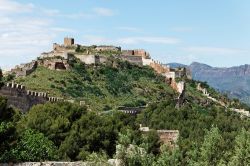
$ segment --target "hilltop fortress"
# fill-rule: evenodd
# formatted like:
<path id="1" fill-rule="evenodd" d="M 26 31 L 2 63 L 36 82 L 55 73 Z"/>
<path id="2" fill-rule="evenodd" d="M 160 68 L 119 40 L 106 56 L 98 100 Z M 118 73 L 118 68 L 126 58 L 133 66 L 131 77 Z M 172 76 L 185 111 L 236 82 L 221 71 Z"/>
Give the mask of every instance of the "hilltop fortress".
<path id="1" fill-rule="evenodd" d="M 11 69 L 10 73 L 14 74 L 18 77 L 21 76 L 25 76 L 30 74 L 39 66 L 43 66 L 52 70 L 70 70 L 70 65 L 69 63 L 71 60 L 78 59 L 85 64 L 90 65 L 103 64 L 107 62 L 108 58 L 107 54 L 130 62 L 139 65 L 149 66 L 153 68 L 158 74 L 162 75 L 166 78 L 166 82 L 170 84 L 177 92 L 182 93 L 184 86 L 183 82 L 177 83 L 176 78 L 186 77 L 191 78 L 191 74 L 184 68 L 171 68 L 151 58 L 149 53 L 142 49 L 130 50 L 122 50 L 121 47 L 111 46 L 104 46 L 106 45 L 98 46 L 83 46 L 75 43 L 75 39 L 66 37 L 64 40 L 64 44 L 60 44 L 54 43 L 52 51 L 43 53 L 39 56 L 37 60 L 32 61 L 31 63 L 23 64 L 17 66 L 13 69 Z"/>
<path id="2" fill-rule="evenodd" d="M 110 56 L 141 66 L 149 66 L 153 68 L 155 72 L 165 77 L 165 81 L 175 90 L 180 94 L 178 98 L 177 105 L 181 105 L 184 93 L 185 85 L 183 81 L 177 82 L 176 78 L 188 77 L 189 78 L 191 77 L 188 73 L 185 68 L 181 68 L 173 69 L 168 66 L 164 65 L 157 61 L 151 58 L 149 53 L 142 49 L 130 50 L 122 50 L 121 47 L 100 45 L 102 46 L 86 46 L 75 44 L 75 40 L 72 38 L 64 38 L 64 43 L 60 44 L 54 43 L 51 51 L 42 53 L 37 59 L 29 63 L 19 65 L 9 71 L 7 74 L 13 74 L 17 77 L 24 77 L 32 73 L 38 66 L 42 66 L 47 68 L 51 70 L 71 70 L 71 61 L 78 60 L 82 62 L 87 65 L 93 65 L 104 64 L 108 62 Z M 0 89 L 0 95 L 9 98 L 9 105 L 15 106 L 26 112 L 31 106 L 35 104 L 44 103 L 47 101 L 58 101 L 58 98 L 50 98 L 47 93 L 34 92 L 25 90 L 25 87 L 13 83 L 9 83 Z M 21 101 L 18 103 L 16 102 Z"/>

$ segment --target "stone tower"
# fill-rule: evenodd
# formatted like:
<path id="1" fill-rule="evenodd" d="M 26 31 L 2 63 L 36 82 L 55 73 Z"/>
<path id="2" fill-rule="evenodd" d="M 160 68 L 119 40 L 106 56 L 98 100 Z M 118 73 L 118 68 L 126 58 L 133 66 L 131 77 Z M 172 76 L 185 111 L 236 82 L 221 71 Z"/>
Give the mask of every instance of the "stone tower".
<path id="1" fill-rule="evenodd" d="M 74 38 L 70 38 L 66 37 L 64 39 L 64 46 L 70 46 L 74 45 Z"/>

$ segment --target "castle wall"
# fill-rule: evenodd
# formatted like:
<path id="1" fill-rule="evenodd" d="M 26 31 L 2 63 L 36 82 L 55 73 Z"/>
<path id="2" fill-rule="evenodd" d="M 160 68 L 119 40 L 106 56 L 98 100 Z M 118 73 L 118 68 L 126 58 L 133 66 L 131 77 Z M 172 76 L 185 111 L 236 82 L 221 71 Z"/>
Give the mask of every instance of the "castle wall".
<path id="1" fill-rule="evenodd" d="M 60 59 L 53 59 L 47 60 L 49 59 L 43 59 L 45 60 L 40 60 L 39 63 L 39 65 L 43 66 L 51 70 L 68 70 L 70 69 L 70 65 L 68 64 L 68 60 Z"/>
<path id="2" fill-rule="evenodd" d="M 11 106 L 21 110 L 23 112 L 27 112 L 33 105 L 46 103 L 48 99 L 46 93 L 30 91 L 26 91 L 24 86 L 17 84 L 11 83 L 13 84 L 8 84 L 4 86 L 0 89 L 0 95 L 7 98 L 8 99 L 7 104 L 9 106 Z"/>
<path id="3" fill-rule="evenodd" d="M 97 46 L 95 49 L 98 51 L 121 51 L 121 47 L 109 46 Z"/>
<path id="4" fill-rule="evenodd" d="M 152 59 L 148 59 L 142 58 L 143 65 L 146 66 L 150 66 L 153 62 L 153 60 Z"/>
<path id="5" fill-rule="evenodd" d="M 23 64 L 19 66 L 16 66 L 13 70 L 12 68 L 10 72 L 14 74 L 18 77 L 22 76 L 26 76 L 32 73 L 37 67 L 37 61 L 32 61 L 31 63 Z"/>
<path id="6" fill-rule="evenodd" d="M 150 59 L 150 57 L 149 53 L 142 49 L 137 49 L 135 50 L 122 50 L 122 55 L 127 56 L 132 56 L 132 55 L 136 56 L 140 56 L 146 59 Z"/>
<path id="7" fill-rule="evenodd" d="M 138 114 L 143 111 L 146 107 L 145 106 L 135 107 L 128 107 L 122 106 L 118 108 L 118 110 L 124 113 L 134 115 Z"/>
<path id="8" fill-rule="evenodd" d="M 91 55 L 79 54 L 74 55 L 79 59 L 80 59 L 80 61 L 86 64 L 95 64 L 96 62 L 96 55 Z"/>
<path id="9" fill-rule="evenodd" d="M 129 55 L 122 55 L 121 57 L 122 59 L 132 63 L 134 63 L 138 65 L 143 65 L 142 57 L 141 56 Z"/>
<path id="10" fill-rule="evenodd" d="M 171 146 L 169 147 L 174 147 L 176 145 L 179 135 L 179 131 L 177 130 L 157 130 L 157 132 L 159 136 L 161 141 L 165 144 L 167 144 Z"/>

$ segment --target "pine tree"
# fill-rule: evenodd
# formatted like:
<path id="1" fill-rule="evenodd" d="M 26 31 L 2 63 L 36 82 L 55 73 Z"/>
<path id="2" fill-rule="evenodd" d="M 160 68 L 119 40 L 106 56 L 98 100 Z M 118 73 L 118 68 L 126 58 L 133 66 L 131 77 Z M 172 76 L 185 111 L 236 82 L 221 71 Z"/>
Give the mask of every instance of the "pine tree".
<path id="1" fill-rule="evenodd" d="M 250 165 L 250 132 L 245 130 L 246 129 L 242 129 L 239 135 L 236 137 L 235 142 L 235 148 L 234 153 L 229 163 L 230 166 L 245 166 Z"/>
<path id="2" fill-rule="evenodd" d="M 196 154 L 199 156 L 193 155 L 197 157 L 192 159 L 189 162 L 190 165 L 195 165 L 200 166 L 198 165 L 207 166 L 211 166 L 216 165 L 220 162 L 220 152 L 218 144 L 219 146 L 221 139 L 222 141 L 222 136 L 220 135 L 219 130 L 217 127 L 213 127 L 209 130 L 211 131 L 207 131 L 205 137 L 204 135 L 204 140 L 201 146 Z M 197 149 L 193 150 L 196 151 L 196 150 Z"/>

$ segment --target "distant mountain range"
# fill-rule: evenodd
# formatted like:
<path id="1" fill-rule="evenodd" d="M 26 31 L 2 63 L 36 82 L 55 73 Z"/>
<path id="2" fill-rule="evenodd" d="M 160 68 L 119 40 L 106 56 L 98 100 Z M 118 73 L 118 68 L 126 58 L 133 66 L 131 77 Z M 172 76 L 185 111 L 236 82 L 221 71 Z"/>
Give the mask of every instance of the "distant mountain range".
<path id="1" fill-rule="evenodd" d="M 218 90 L 229 95 L 229 97 L 233 98 L 237 98 L 241 100 L 241 101 L 250 105 L 250 65 L 244 65 L 226 68 L 211 67 L 211 66 L 204 64 L 196 62 L 191 63 L 193 64 L 187 65 L 176 63 L 172 63 L 166 64 L 172 67 L 187 67 L 191 70 L 193 79 L 196 80 L 202 81 L 206 81 L 209 85 Z"/>

